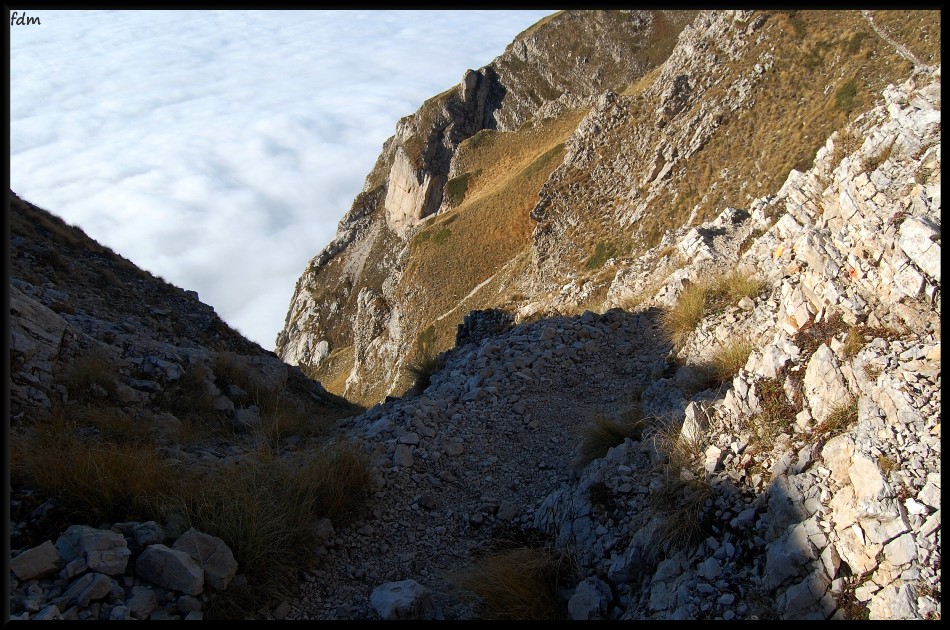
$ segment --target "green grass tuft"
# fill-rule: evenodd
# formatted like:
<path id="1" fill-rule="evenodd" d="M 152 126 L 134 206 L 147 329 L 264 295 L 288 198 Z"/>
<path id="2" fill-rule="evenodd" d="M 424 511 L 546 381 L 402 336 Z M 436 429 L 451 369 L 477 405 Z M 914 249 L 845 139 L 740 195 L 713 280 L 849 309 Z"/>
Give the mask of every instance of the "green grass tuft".
<path id="1" fill-rule="evenodd" d="M 835 95 L 835 107 L 846 113 L 851 113 L 860 103 L 858 96 L 858 90 L 859 84 L 857 78 L 852 78 L 840 87 Z"/>
<path id="2" fill-rule="evenodd" d="M 586 263 L 586 269 L 593 270 L 602 267 L 608 260 L 617 256 L 618 251 L 614 244 L 606 242 L 598 242 L 593 253 L 588 259 Z"/>

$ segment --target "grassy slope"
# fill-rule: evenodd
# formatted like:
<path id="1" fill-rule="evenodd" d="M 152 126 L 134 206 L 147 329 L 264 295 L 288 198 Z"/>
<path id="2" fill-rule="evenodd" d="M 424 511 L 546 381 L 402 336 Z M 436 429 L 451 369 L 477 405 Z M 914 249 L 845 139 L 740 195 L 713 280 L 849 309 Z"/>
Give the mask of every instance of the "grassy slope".
<path id="1" fill-rule="evenodd" d="M 411 241 L 409 263 L 401 288 L 405 295 L 411 289 L 417 307 L 408 315 L 416 330 L 422 331 L 433 324 L 437 342 L 429 350 L 441 351 L 454 344 L 455 329 L 469 309 L 496 305 L 474 295 L 469 308 L 457 310 L 437 323 L 436 318 L 451 310 L 478 285 L 493 275 L 530 245 L 533 221 L 527 216 L 537 200 L 537 194 L 550 172 L 560 164 L 564 153 L 564 142 L 586 112 L 579 110 L 536 127 L 515 132 L 481 132 L 461 145 L 458 161 L 465 173 L 478 174 L 469 177 L 464 199 L 457 207 L 432 219 Z"/>

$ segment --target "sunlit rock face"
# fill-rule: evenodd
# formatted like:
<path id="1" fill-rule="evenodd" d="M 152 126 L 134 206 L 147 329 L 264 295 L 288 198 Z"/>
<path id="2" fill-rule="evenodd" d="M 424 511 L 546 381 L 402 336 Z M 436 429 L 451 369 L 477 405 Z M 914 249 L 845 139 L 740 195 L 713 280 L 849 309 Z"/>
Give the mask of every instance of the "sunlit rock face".
<path id="1" fill-rule="evenodd" d="M 385 201 L 387 223 L 392 230 L 401 235 L 405 234 L 407 229 L 439 207 L 436 198 L 441 198 L 441 188 L 434 185 L 435 181 L 443 178 L 414 168 L 404 150 L 400 146 L 397 150 L 387 185 L 387 193 Z"/>

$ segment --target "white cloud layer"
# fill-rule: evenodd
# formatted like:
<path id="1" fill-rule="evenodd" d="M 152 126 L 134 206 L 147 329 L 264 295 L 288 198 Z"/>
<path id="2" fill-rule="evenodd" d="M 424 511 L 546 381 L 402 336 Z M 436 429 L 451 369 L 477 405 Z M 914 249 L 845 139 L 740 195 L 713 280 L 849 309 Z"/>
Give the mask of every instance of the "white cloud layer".
<path id="1" fill-rule="evenodd" d="M 338 222 L 358 192 L 398 119 L 415 111 L 424 100 L 458 83 L 466 69 L 488 65 L 518 33 L 552 11 L 72 11 L 26 10 L 42 24 L 10 27 L 11 190 L 63 218 L 140 266 L 185 289 L 194 290 L 230 324 L 267 349 L 273 349 L 296 282 L 309 260 L 332 239 Z"/>

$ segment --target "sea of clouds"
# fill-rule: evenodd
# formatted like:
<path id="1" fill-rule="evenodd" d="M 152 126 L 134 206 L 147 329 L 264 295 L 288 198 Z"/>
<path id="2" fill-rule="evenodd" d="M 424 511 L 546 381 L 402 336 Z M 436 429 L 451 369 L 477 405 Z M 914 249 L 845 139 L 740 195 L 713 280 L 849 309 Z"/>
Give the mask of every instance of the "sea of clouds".
<path id="1" fill-rule="evenodd" d="M 41 24 L 10 26 L 10 186 L 19 196 L 56 214 L 141 267 L 185 289 L 194 290 L 231 325 L 267 349 L 273 349 L 296 282 L 309 260 L 332 239 L 338 222 L 349 207 L 399 118 L 414 112 L 424 100 L 458 83 L 466 69 L 488 65 L 520 31 L 554 11 L 355 11 L 91 11 L 35 10 L 24 12 Z"/>

